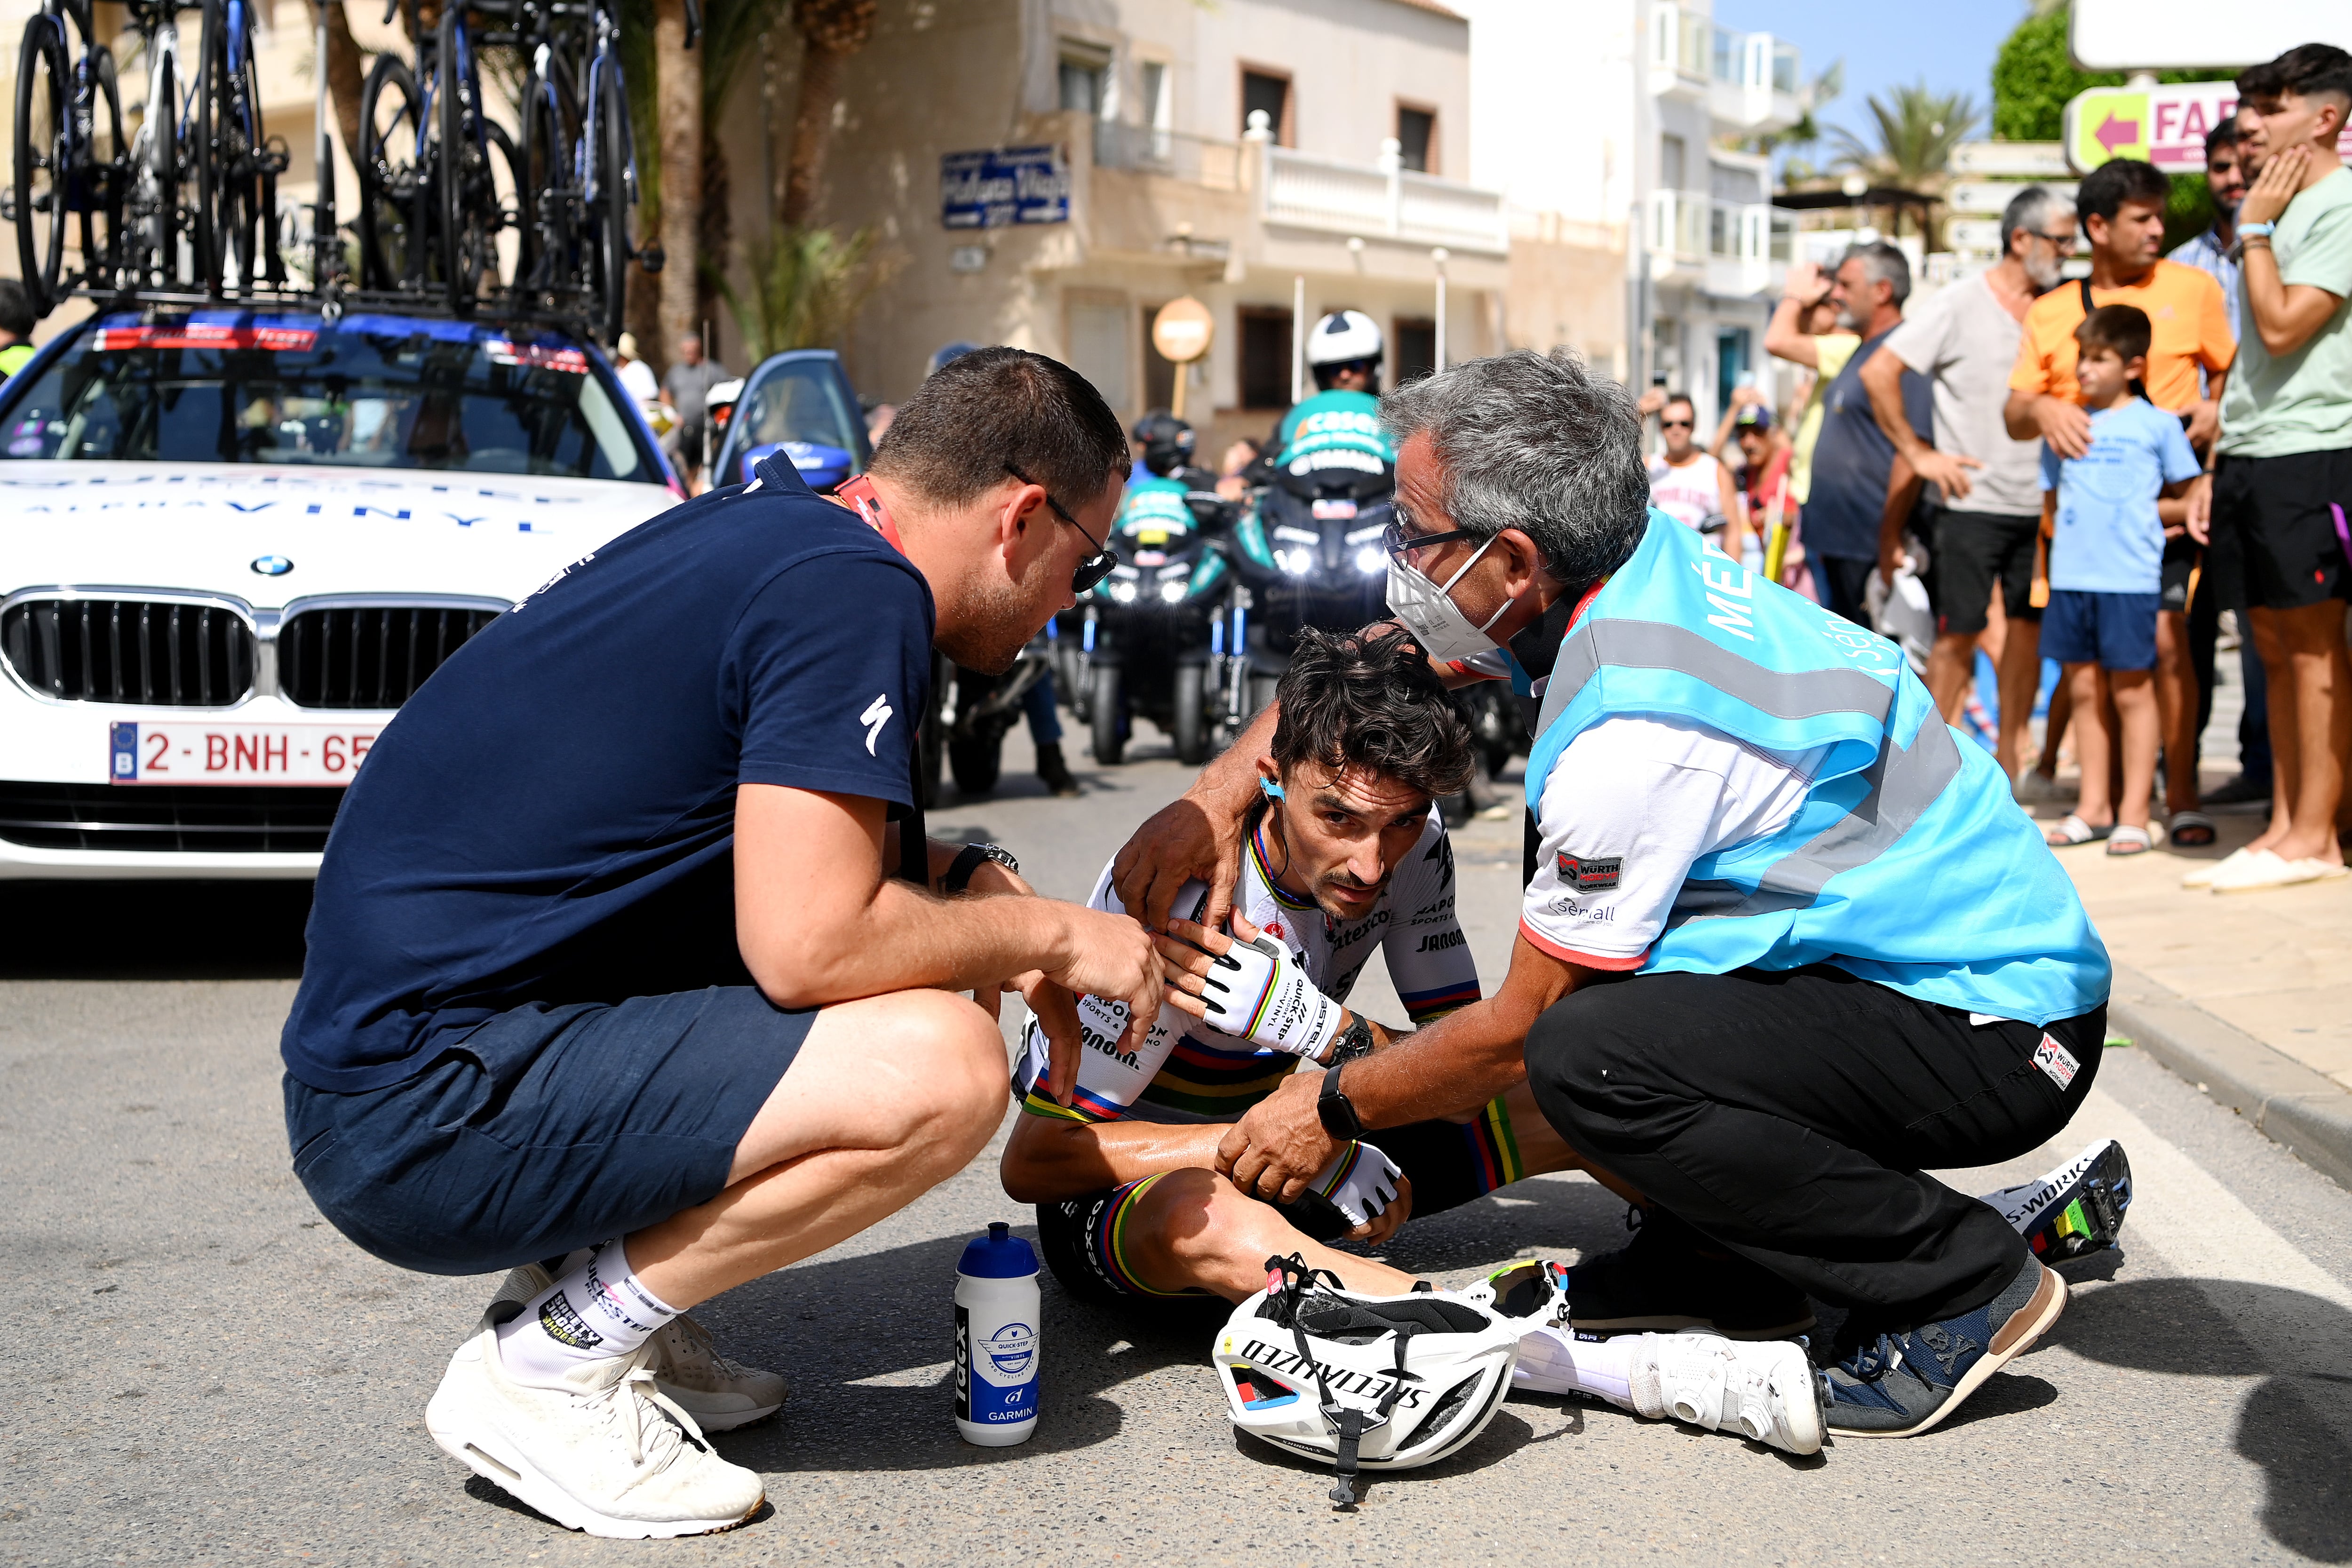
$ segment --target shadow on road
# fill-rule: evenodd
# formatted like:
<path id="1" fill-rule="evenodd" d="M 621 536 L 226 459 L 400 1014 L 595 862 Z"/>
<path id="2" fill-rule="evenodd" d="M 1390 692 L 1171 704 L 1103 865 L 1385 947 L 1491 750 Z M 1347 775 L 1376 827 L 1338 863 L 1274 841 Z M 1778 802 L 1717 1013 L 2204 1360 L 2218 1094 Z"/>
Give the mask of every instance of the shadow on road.
<path id="1" fill-rule="evenodd" d="M 2264 1472 L 2268 1494 L 2261 1520 L 2273 1540 L 2295 1552 L 2325 1563 L 2352 1563 L 2352 1449 L 2341 1414 L 2352 1401 L 2352 1370 L 2335 1352 L 2352 1343 L 2352 1314 L 2335 1303 L 2303 1292 L 2248 1282 L 2160 1278 L 2120 1283 L 2077 1296 L 2050 1338 L 2078 1354 L 2112 1365 L 2176 1374 L 2267 1377 L 2250 1393 L 2240 1412 L 2233 1447 Z M 2235 1331 L 2234 1321 L 2291 1324 L 2312 1358 L 2307 1364 L 2282 1373 Z"/>
<path id="2" fill-rule="evenodd" d="M 303 932 L 311 900 L 311 883 L 302 881 L 20 881 L 6 883 L 0 924 L 10 935 L 0 946 L 0 979 L 189 980 L 299 978 L 305 948 Z"/>

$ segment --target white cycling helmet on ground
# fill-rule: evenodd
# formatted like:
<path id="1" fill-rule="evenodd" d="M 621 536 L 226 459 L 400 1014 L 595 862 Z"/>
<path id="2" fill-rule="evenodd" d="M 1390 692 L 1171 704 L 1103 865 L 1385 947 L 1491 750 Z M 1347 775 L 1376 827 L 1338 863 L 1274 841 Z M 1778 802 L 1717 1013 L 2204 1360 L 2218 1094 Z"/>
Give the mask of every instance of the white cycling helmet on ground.
<path id="1" fill-rule="evenodd" d="M 1460 1450 L 1483 1430 L 1508 1394 L 1522 1328 L 1486 1307 L 1424 1288 L 1404 1296 L 1368 1296 L 1345 1289 L 1328 1271 L 1309 1270 L 1297 1256 L 1268 1259 L 1268 1288 L 1241 1302 L 1218 1335 L 1213 1358 L 1236 1427 L 1291 1452 L 1334 1462 L 1339 1477 L 1330 1495 L 1338 1508 L 1353 1505 L 1352 1480 L 1359 1468 L 1402 1469 L 1430 1464 Z"/>
<path id="2" fill-rule="evenodd" d="M 1370 317 L 1351 309 L 1323 315 L 1313 327 L 1306 345 L 1308 364 L 1319 367 L 1362 362 L 1379 362 L 1384 354 L 1384 340 L 1377 324 Z"/>

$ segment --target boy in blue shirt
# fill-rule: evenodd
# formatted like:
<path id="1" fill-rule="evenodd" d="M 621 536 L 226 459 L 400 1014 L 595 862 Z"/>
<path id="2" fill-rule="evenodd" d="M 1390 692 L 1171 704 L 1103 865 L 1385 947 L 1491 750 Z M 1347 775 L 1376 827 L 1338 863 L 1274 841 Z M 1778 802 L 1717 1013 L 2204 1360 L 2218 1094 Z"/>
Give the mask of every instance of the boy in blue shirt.
<path id="1" fill-rule="evenodd" d="M 2042 621 L 2042 655 L 2061 663 L 2074 699 L 2074 731 L 2083 780 L 2078 807 L 2045 834 L 2054 847 L 2106 839 L 2109 856 L 2136 855 L 2152 847 L 2147 809 L 2158 748 L 2160 695 L 2153 679 L 2166 526 L 2185 524 L 2185 503 L 2178 500 L 2201 470 L 2177 416 L 2154 407 L 2141 392 L 2152 328 L 2144 310 L 2117 303 L 2092 310 L 2076 330 L 2082 398 L 2091 416 L 2091 445 L 2084 457 L 2063 459 L 2045 444 L 2042 458 L 2044 534 L 2050 538 L 2049 601 Z M 2110 801 L 2112 737 L 2107 721 L 2109 695 L 2121 734 L 2122 799 Z"/>

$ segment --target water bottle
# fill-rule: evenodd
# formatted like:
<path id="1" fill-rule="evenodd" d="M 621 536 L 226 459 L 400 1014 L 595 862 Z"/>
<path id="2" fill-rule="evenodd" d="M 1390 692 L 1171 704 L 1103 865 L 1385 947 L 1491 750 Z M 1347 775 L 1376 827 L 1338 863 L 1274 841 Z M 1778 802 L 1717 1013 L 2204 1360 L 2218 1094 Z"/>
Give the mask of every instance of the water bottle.
<path id="1" fill-rule="evenodd" d="M 1007 1223 L 991 1222 L 988 1235 L 970 1241 L 961 1257 L 955 1295 L 955 1389 L 957 1426 L 964 1440 L 981 1446 L 1011 1446 L 1029 1439 L 1036 1429 L 1038 1380 L 1040 1296 L 1035 1253 L 1027 1240 L 1011 1236 Z"/>

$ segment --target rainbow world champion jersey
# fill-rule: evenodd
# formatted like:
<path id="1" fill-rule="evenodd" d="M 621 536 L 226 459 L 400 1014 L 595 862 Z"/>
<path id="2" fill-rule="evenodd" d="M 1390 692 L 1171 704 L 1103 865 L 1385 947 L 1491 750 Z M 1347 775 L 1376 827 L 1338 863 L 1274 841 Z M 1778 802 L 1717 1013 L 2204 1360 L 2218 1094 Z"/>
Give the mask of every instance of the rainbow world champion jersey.
<path id="1" fill-rule="evenodd" d="M 1413 1024 L 1422 1025 L 1481 998 L 1475 966 L 1455 913 L 1456 886 L 1451 845 L 1434 809 L 1419 840 L 1398 865 L 1380 900 L 1362 920 L 1335 923 L 1316 904 L 1281 892 L 1265 861 L 1261 833 L 1251 835 L 1235 904 L 1245 920 L 1285 945 L 1324 994 L 1343 1004 L 1376 945 L 1383 952 L 1392 983 Z M 1166 1124 L 1236 1121 L 1297 1068 L 1298 1058 L 1221 1033 L 1171 1005 L 1163 1006 L 1142 1047 L 1130 1053 L 1118 1048 L 1127 1015 L 1124 1005 L 1085 996 L 1078 1008 L 1087 1045 L 1071 1107 L 1065 1110 L 1036 1087 L 1046 1072 L 1048 1044 L 1034 1016 L 1025 1020 L 1014 1085 L 1028 1113 L 1089 1121 L 1128 1118 Z M 1124 913 L 1107 865 L 1087 903 L 1096 910 Z M 1180 892 L 1175 909 L 1180 916 L 1198 908 L 1202 887 L 1194 882 Z"/>

